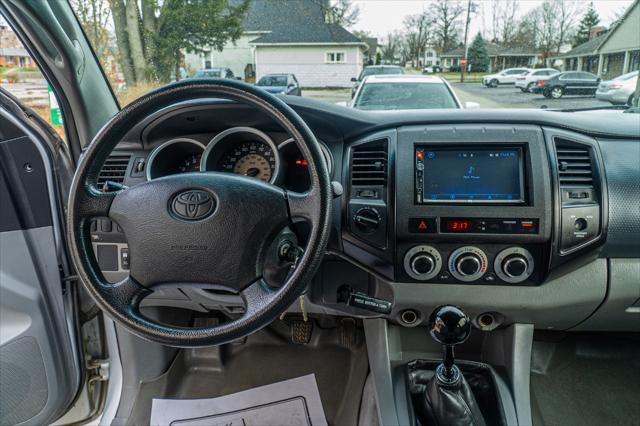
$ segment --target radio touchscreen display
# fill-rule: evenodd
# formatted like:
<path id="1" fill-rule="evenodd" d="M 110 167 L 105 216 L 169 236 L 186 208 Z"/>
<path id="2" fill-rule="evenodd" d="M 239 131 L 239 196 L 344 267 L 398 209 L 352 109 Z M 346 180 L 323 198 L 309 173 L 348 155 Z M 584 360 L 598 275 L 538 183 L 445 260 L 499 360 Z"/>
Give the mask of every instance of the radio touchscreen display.
<path id="1" fill-rule="evenodd" d="M 502 147 L 473 149 L 463 148 L 440 148 L 424 146 L 417 146 L 415 151 L 416 189 L 416 202 L 421 203 L 494 203 L 517 204 L 524 203 L 524 189 L 523 150 L 517 147 Z"/>

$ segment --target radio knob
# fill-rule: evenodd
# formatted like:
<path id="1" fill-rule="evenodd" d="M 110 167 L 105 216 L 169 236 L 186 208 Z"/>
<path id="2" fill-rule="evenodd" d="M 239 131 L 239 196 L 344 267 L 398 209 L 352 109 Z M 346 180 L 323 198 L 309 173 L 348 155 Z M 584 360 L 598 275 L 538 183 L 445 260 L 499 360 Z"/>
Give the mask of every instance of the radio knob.
<path id="1" fill-rule="evenodd" d="M 411 260 L 410 267 L 413 272 L 418 275 L 426 275 L 430 273 L 434 270 L 435 264 L 434 258 L 430 254 L 422 253 L 414 256 Z"/>
<path id="2" fill-rule="evenodd" d="M 526 273 L 529 266 L 527 259 L 525 257 L 516 254 L 508 257 L 503 261 L 502 268 L 505 274 L 509 277 L 514 278 L 518 278 L 522 276 Z"/>
<path id="3" fill-rule="evenodd" d="M 482 265 L 481 261 L 477 255 L 471 254 L 461 256 L 456 263 L 456 268 L 459 273 L 464 276 L 471 276 L 477 274 L 480 270 Z"/>

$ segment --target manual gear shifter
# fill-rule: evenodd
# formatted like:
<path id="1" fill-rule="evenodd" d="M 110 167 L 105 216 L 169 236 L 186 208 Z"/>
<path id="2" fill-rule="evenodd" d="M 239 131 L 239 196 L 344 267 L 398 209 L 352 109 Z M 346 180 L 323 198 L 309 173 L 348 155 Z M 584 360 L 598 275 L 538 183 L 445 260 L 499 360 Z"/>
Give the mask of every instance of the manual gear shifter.
<path id="1" fill-rule="evenodd" d="M 443 346 L 443 363 L 438 367 L 437 371 L 438 379 L 448 384 L 454 384 L 460 377 L 460 372 L 454 363 L 454 346 L 466 341 L 470 334 L 471 328 L 471 324 L 469 319 L 461 309 L 455 306 L 448 305 L 444 305 L 435 309 L 430 316 L 428 325 L 430 334 L 432 338 Z"/>
<path id="2" fill-rule="evenodd" d="M 485 426 L 486 423 L 469 385 L 463 375 L 454 362 L 454 346 L 464 342 L 469 337 L 471 330 L 471 324 L 467 315 L 459 307 L 448 305 L 437 307 L 430 316 L 428 325 L 431 337 L 443 346 L 443 362 L 437 367 L 434 378 L 430 380 L 426 387 L 424 398 L 425 405 L 423 411 L 428 418 L 428 424 L 454 426 Z"/>

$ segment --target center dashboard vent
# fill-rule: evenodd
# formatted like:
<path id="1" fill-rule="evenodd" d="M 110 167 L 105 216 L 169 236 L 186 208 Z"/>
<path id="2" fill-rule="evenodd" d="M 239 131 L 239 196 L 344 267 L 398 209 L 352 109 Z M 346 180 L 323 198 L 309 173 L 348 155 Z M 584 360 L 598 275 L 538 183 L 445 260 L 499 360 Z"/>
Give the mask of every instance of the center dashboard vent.
<path id="1" fill-rule="evenodd" d="M 385 186 L 387 182 L 388 172 L 388 151 L 386 138 L 357 145 L 352 151 L 351 164 L 351 186 Z"/>
<path id="2" fill-rule="evenodd" d="M 117 183 L 123 185 L 131 155 L 119 155 L 111 155 L 105 162 L 101 170 L 97 180 L 97 184 L 99 188 L 104 188 L 107 181 Z"/>
<path id="3" fill-rule="evenodd" d="M 593 165 L 589 147 L 561 138 L 555 138 L 557 165 L 560 186 L 593 186 Z"/>

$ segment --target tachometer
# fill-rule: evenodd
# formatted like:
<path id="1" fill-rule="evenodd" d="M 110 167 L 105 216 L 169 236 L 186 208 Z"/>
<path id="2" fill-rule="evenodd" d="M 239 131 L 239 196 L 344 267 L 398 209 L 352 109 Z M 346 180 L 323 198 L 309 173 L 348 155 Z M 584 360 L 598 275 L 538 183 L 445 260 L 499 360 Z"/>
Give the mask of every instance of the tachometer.
<path id="1" fill-rule="evenodd" d="M 147 180 L 180 173 L 191 172 L 196 172 L 200 170 L 200 160 L 205 149 L 203 144 L 195 140 L 187 138 L 178 138 L 167 141 L 156 148 L 151 152 L 147 161 L 146 172 Z"/>
<path id="2" fill-rule="evenodd" d="M 181 173 L 192 172 L 196 172 L 200 170 L 200 166 L 201 154 L 197 153 L 198 154 L 191 154 L 182 159 L 178 167 L 178 171 Z"/>

